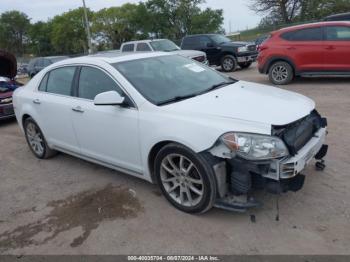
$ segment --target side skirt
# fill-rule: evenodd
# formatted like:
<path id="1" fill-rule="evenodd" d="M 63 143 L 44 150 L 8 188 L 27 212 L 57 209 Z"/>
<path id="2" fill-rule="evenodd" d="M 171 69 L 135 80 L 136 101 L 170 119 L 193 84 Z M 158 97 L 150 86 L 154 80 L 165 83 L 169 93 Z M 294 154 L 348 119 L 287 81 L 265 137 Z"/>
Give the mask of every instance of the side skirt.
<path id="1" fill-rule="evenodd" d="M 109 168 L 126 174 L 145 180 L 150 182 L 152 182 L 145 178 L 145 177 L 143 174 L 135 171 L 120 167 L 103 161 L 93 158 L 82 155 L 62 148 L 57 146 L 52 146 L 52 149 L 65 153 L 84 160 L 90 162 Z"/>

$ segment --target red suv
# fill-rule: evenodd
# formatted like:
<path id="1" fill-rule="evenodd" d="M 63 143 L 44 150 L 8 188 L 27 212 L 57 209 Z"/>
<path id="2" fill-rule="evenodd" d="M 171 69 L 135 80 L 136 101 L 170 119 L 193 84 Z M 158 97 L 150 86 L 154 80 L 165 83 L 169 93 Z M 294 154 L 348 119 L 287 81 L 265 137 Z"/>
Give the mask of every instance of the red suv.
<path id="1" fill-rule="evenodd" d="M 321 22 L 319 23 L 308 24 L 281 29 L 270 34 L 270 38 L 265 41 L 259 48 L 258 65 L 260 73 L 268 74 L 271 82 L 278 85 L 282 85 L 290 83 L 295 76 L 350 76 L 350 22 Z"/>

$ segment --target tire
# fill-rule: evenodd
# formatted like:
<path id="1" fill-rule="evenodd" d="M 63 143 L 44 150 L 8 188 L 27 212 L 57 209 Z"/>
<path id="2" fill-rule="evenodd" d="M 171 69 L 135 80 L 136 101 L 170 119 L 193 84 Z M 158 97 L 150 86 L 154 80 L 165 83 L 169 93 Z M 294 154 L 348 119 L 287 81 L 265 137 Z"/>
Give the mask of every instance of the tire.
<path id="1" fill-rule="evenodd" d="M 286 85 L 290 83 L 293 80 L 294 76 L 294 71 L 292 67 L 289 63 L 282 61 L 278 61 L 280 62 L 276 62 L 270 67 L 269 72 L 269 79 L 273 84 L 278 85 Z"/>
<path id="2" fill-rule="evenodd" d="M 157 182 L 165 198 L 176 208 L 184 212 L 193 214 L 198 213 L 203 213 L 212 208 L 216 199 L 216 182 L 214 172 L 212 168 L 205 159 L 204 157 L 181 145 L 173 143 L 165 146 L 160 150 L 156 157 L 154 165 Z"/>
<path id="3" fill-rule="evenodd" d="M 232 72 L 236 70 L 237 66 L 237 61 L 235 57 L 231 55 L 225 55 L 221 60 L 221 67 L 224 72 Z"/>
<path id="4" fill-rule="evenodd" d="M 24 121 L 24 130 L 27 143 L 32 152 L 37 158 L 42 159 L 47 159 L 52 157 L 57 154 L 57 151 L 50 149 L 43 134 L 41 130 L 35 121 L 30 117 Z"/>
<path id="5" fill-rule="evenodd" d="M 241 67 L 239 68 L 245 69 L 249 68 L 252 64 L 252 62 L 243 62 L 245 63 L 241 63 L 237 64 Z"/>

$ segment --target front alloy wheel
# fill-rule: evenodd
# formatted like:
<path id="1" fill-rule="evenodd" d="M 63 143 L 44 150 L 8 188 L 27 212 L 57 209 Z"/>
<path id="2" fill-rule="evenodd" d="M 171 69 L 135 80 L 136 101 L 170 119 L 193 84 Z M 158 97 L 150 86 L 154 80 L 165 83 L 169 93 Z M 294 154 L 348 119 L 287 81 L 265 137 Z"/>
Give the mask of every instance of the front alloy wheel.
<path id="1" fill-rule="evenodd" d="M 190 213 L 202 213 L 210 209 L 214 204 L 216 193 L 216 184 L 212 169 L 201 156 L 188 149 L 187 148 L 177 144 L 169 144 L 160 150 L 156 158 L 155 165 L 155 170 L 157 178 L 157 181 L 164 195 L 170 203 L 182 211 Z"/>
<path id="2" fill-rule="evenodd" d="M 178 154 L 170 154 L 162 160 L 160 173 L 161 177 L 162 184 L 165 190 L 170 197 L 176 202 L 181 205 L 188 207 L 193 207 L 197 205 L 201 200 L 203 196 L 204 191 L 203 180 L 200 174 L 195 166 L 191 160 L 182 155 Z"/>

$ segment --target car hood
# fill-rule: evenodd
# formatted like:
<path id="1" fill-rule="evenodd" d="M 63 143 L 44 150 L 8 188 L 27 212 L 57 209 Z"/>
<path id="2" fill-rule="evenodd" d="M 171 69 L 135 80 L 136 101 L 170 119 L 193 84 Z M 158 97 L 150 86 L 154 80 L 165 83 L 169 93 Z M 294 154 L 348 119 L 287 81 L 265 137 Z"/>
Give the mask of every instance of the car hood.
<path id="1" fill-rule="evenodd" d="M 194 114 L 200 117 L 200 115 L 213 116 L 229 119 L 234 119 L 252 122 L 256 122 L 271 125 L 286 125 L 302 118 L 309 114 L 315 107 L 314 101 L 302 95 L 292 92 L 269 86 L 241 81 L 236 83 L 193 98 L 165 106 L 166 109 L 181 114 Z"/>
<path id="2" fill-rule="evenodd" d="M 206 56 L 206 54 L 205 53 L 201 51 L 191 50 L 179 50 L 171 52 L 182 56 L 191 58 L 194 57 L 202 56 Z"/>
<path id="3" fill-rule="evenodd" d="M 221 45 L 221 46 L 226 47 L 240 47 L 249 45 L 252 43 L 244 42 L 226 42 L 222 44 Z"/>

